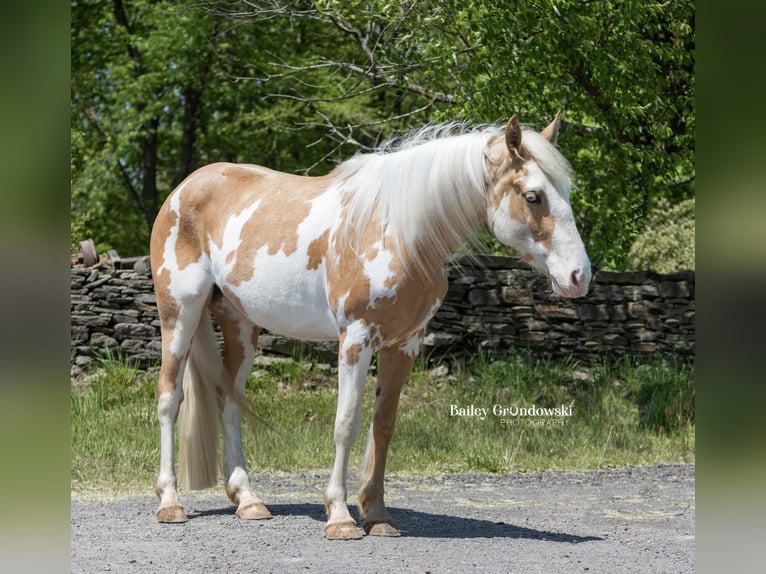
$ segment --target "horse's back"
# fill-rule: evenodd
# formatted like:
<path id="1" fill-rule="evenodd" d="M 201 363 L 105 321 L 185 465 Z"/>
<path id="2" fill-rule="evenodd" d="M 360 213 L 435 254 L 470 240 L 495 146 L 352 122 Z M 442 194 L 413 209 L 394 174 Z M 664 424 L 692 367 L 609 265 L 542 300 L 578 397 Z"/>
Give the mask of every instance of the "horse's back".
<path id="1" fill-rule="evenodd" d="M 327 177 L 314 178 L 282 173 L 256 165 L 218 162 L 197 169 L 172 191 L 157 214 L 152 234 L 153 252 L 163 242 L 172 229 L 179 244 L 194 245 L 212 257 L 216 248 L 225 250 L 232 247 L 231 243 L 268 244 L 270 254 L 281 249 L 291 250 L 291 235 L 308 215 L 312 201 L 328 187 Z"/>
<path id="2" fill-rule="evenodd" d="M 337 218 L 339 199 L 337 194 L 327 190 L 332 180 L 327 177 L 306 177 L 282 173 L 255 165 L 216 163 L 201 168 L 192 174 L 174 190 L 158 216 L 153 241 L 159 243 L 153 251 L 161 252 L 159 245 L 176 240 L 175 251 L 190 253 L 185 259 L 204 262 L 214 284 L 252 321 L 272 331 L 303 338 L 328 338 L 338 335 L 327 302 L 324 261 L 330 226 Z"/>
<path id="3" fill-rule="evenodd" d="M 219 162 L 199 168 L 187 177 L 168 197 L 158 215 L 158 219 L 167 211 L 171 220 L 178 216 L 182 225 L 203 233 L 220 245 L 226 222 L 259 201 L 277 203 L 287 207 L 295 203 L 301 203 L 315 196 L 317 190 L 327 186 L 321 178 L 311 178 L 282 173 L 256 165 Z"/>

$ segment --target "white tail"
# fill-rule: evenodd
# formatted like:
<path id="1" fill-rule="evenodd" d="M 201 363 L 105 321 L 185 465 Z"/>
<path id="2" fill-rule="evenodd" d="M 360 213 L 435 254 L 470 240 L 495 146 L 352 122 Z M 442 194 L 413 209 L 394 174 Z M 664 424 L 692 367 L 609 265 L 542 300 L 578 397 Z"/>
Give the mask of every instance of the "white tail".
<path id="1" fill-rule="evenodd" d="M 184 399 L 180 406 L 178 419 L 179 465 L 178 477 L 181 485 L 193 491 L 212 487 L 217 484 L 217 460 L 219 408 L 216 390 L 220 383 L 223 372 L 222 360 L 217 347 L 210 313 L 204 312 L 194 336 L 185 369 L 183 380 Z"/>

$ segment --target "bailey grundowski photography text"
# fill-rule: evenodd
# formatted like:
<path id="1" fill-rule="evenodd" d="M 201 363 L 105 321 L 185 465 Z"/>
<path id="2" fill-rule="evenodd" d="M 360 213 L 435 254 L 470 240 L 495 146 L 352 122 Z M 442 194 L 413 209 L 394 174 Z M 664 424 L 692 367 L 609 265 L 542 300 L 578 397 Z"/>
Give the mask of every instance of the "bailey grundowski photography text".
<path id="1" fill-rule="evenodd" d="M 567 424 L 574 411 L 574 401 L 568 405 L 562 404 L 555 407 L 540 407 L 534 404 L 529 406 L 507 405 L 495 404 L 491 406 L 462 405 L 454 404 L 449 405 L 449 417 L 474 418 L 482 421 L 491 418 L 499 419 L 500 424 L 511 426 L 562 426 Z"/>

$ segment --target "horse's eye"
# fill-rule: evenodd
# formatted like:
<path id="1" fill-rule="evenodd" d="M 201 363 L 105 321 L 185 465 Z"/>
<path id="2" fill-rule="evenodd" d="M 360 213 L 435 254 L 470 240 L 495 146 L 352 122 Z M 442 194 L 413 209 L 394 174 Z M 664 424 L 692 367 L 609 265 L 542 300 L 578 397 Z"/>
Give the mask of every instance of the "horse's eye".
<path id="1" fill-rule="evenodd" d="M 524 194 L 525 200 L 529 203 L 538 203 L 542 200 L 541 199 L 539 194 L 534 192 L 527 192 Z"/>

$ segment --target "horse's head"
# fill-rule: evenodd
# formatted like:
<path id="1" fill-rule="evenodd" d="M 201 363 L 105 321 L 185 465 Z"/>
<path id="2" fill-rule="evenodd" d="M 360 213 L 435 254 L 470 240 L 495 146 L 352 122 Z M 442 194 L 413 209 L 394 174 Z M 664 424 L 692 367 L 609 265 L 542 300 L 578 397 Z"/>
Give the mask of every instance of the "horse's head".
<path id="1" fill-rule="evenodd" d="M 587 293 L 591 275 L 590 263 L 575 223 L 569 199 L 569 192 L 572 185 L 571 169 L 567 161 L 554 146 L 560 122 L 559 114 L 541 133 L 522 130 L 515 115 L 508 121 L 503 138 L 499 137 L 490 143 L 487 156 L 490 178 L 488 189 L 488 224 L 493 233 L 501 242 L 514 248 L 526 262 L 550 277 L 554 292 L 565 297 L 581 297 Z"/>

